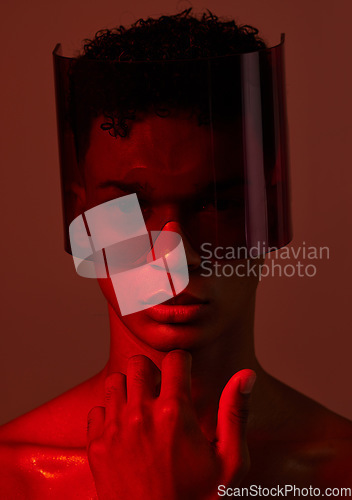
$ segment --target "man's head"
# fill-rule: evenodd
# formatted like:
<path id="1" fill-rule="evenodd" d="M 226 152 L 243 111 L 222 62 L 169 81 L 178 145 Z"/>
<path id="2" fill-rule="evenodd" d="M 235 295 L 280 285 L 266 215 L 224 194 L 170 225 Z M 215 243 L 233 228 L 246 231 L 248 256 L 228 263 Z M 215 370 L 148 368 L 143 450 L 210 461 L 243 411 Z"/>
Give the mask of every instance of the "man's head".
<path id="1" fill-rule="evenodd" d="M 86 43 L 83 55 L 70 61 L 66 99 L 68 103 L 66 118 L 74 135 L 79 176 L 76 181 L 64 160 L 64 186 L 75 195 L 68 222 L 78 215 L 112 200 L 133 193 L 137 195 L 147 230 L 156 232 L 173 231 L 181 234 L 186 252 L 190 278 L 186 291 L 189 296 L 180 299 L 185 308 L 159 311 L 151 308 L 121 318 L 136 338 L 160 350 L 198 347 L 214 340 L 224 331 L 229 331 L 253 310 L 258 274 L 247 275 L 245 267 L 249 259 L 232 263 L 243 265 L 242 275 L 221 276 L 221 267 L 232 260 L 230 256 L 220 263 L 219 275 L 214 271 L 205 278 L 202 263 L 202 244 L 210 242 L 214 245 L 247 246 L 255 239 L 280 236 L 282 244 L 287 243 L 287 233 L 276 231 L 277 200 L 285 200 L 281 190 L 287 186 L 281 175 L 286 169 L 284 134 L 280 136 L 285 118 L 281 90 L 281 70 L 272 72 L 273 65 L 281 63 L 281 47 L 270 54 L 255 28 L 248 26 L 238 27 L 234 21 L 221 21 L 210 13 L 198 19 L 190 15 L 190 9 L 178 15 L 138 21 L 129 29 L 104 30 Z M 119 315 L 119 306 L 111 279 L 100 279 L 100 285 L 112 309 Z M 63 135 L 62 159 L 69 156 L 72 163 L 72 148 Z M 286 215 L 281 213 L 279 218 L 285 230 Z"/>

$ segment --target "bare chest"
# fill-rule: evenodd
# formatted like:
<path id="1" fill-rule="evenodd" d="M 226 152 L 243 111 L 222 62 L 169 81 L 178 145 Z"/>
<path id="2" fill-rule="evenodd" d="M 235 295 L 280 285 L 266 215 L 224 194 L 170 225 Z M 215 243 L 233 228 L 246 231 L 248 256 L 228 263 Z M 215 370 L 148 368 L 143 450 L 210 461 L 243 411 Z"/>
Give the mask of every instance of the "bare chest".
<path id="1" fill-rule="evenodd" d="M 18 469 L 18 498 L 32 498 L 38 500 L 50 498 L 54 500 L 73 499 L 96 500 L 97 498 L 93 479 L 85 452 L 81 451 L 72 453 L 63 451 L 54 453 L 44 451 L 39 452 L 37 451 L 27 454 L 21 458 Z"/>

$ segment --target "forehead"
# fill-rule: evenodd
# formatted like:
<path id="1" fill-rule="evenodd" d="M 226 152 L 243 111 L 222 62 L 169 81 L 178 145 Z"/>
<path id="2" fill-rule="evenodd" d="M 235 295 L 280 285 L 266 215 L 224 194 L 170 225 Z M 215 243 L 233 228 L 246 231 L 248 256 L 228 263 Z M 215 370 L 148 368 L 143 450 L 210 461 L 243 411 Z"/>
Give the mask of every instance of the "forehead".
<path id="1" fill-rule="evenodd" d="M 84 162 L 85 183 L 88 188 L 94 188 L 109 180 L 118 180 L 126 183 L 147 182 L 164 191 L 181 189 L 186 194 L 197 188 L 201 188 L 213 181 L 215 167 L 217 180 L 230 178 L 241 163 L 241 139 L 235 128 L 223 125 L 212 130 L 207 124 L 199 126 L 196 117 L 181 116 L 164 118 L 154 115 L 149 115 L 137 121 L 129 121 L 130 132 L 127 138 L 114 137 L 100 127 L 107 119 L 100 117 L 93 122 L 90 138 L 90 143 Z"/>

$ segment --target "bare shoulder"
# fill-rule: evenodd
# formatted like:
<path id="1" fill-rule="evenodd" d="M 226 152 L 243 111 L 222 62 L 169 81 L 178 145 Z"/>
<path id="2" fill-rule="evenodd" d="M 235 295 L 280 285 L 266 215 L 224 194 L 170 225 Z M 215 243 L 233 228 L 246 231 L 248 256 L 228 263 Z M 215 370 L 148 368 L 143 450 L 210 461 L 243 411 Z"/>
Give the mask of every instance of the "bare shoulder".
<path id="1" fill-rule="evenodd" d="M 253 470 L 250 478 L 253 483 L 260 481 L 264 484 L 276 484 L 279 479 L 282 484 L 294 484 L 304 486 L 311 484 L 321 488 L 336 487 L 352 487 L 352 421 L 332 411 L 305 395 L 281 382 L 276 379 L 271 379 L 265 394 L 266 400 L 266 416 L 260 424 L 260 432 L 255 434 L 249 445 Z"/>
<path id="2" fill-rule="evenodd" d="M 72 491 L 72 498 L 79 498 L 96 499 L 93 479 L 90 471 L 86 453 L 86 427 L 87 415 L 91 407 L 95 405 L 94 396 L 97 380 L 93 378 L 68 391 L 60 396 L 16 419 L 6 424 L 0 428 L 0 483 L 1 499 L 27 500 L 33 498 L 37 500 L 46 499 L 50 490 L 50 498 L 60 500 L 66 496 L 68 491 Z"/>
<path id="3" fill-rule="evenodd" d="M 289 463 L 293 470 L 307 470 L 309 478 L 322 488 L 337 487 L 347 487 L 352 488 L 352 422 L 308 397 L 290 388 L 296 394 L 292 396 L 296 410 L 294 419 L 295 431 L 292 431 L 291 449 L 292 453 Z"/>
<path id="4" fill-rule="evenodd" d="M 280 436 L 301 442 L 307 440 L 311 441 L 332 440 L 352 440 L 352 421 L 340 415 L 300 392 L 278 380 L 271 377 L 271 388 L 266 395 L 269 419 L 276 422 L 273 430 L 276 437 Z"/>
<path id="5" fill-rule="evenodd" d="M 103 379 L 101 371 L 100 373 L 91 378 L 50 401 L 19 417 L 0 427 L 0 443 L 5 446 L 26 445 L 34 445 L 66 447 L 81 447 L 85 445 L 86 434 L 87 416 L 89 411 L 92 407 L 101 403 L 98 399 L 99 387 Z"/>

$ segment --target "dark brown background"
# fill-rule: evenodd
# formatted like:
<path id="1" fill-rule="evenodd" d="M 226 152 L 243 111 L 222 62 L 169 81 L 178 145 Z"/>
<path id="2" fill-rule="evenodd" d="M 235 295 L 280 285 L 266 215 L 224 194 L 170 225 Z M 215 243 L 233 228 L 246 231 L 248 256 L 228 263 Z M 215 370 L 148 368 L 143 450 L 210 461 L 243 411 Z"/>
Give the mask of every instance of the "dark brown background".
<path id="1" fill-rule="evenodd" d="M 81 39 L 91 36 L 100 28 L 130 23 L 141 17 L 171 14 L 189 6 L 188 2 L 163 1 L 113 0 L 98 1 L 76 0 L 20 1 L 3 4 L 1 16 L 1 151 L 1 343 L 0 348 L 1 422 L 6 421 L 40 404 L 85 379 L 103 366 L 108 354 L 108 326 L 105 304 L 94 281 L 77 277 L 70 257 L 63 252 L 58 160 L 51 51 L 59 40 L 70 50 L 80 48 Z M 330 246 L 330 259 L 317 263 L 318 271 L 315 278 L 266 278 L 259 289 L 256 328 L 256 346 L 259 359 L 270 373 L 339 413 L 352 419 L 351 374 L 351 188 L 352 174 L 350 154 L 351 126 L 351 56 L 350 23 L 352 8 L 348 1 L 258 0 L 225 1 L 192 2 L 196 13 L 208 8 L 220 16 L 234 16 L 239 22 L 255 25 L 270 44 L 278 44 L 281 31 L 286 33 L 287 84 L 295 237 L 293 245 Z"/>

